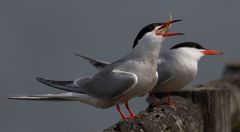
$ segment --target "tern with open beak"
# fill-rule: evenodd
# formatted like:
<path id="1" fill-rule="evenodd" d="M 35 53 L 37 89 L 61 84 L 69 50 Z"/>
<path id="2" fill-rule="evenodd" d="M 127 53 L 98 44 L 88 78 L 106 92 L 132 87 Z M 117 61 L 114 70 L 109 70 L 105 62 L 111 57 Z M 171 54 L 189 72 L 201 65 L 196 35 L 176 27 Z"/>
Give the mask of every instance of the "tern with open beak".
<path id="1" fill-rule="evenodd" d="M 67 100 L 80 101 L 87 104 L 97 107 L 102 108 L 107 108 L 115 105 L 118 111 L 123 119 L 133 118 L 137 117 L 128 106 L 128 101 L 133 97 L 146 95 L 150 91 L 151 91 L 156 84 L 158 79 L 158 73 L 156 72 L 158 63 L 158 58 L 162 43 L 165 37 L 171 36 L 182 35 L 182 33 L 167 33 L 166 27 L 167 29 L 173 23 L 180 21 L 181 20 L 174 20 L 163 23 L 155 23 L 145 26 L 138 34 L 134 42 L 134 48 L 131 52 L 120 59 L 109 65 L 105 68 L 101 70 L 93 76 L 89 77 L 83 77 L 79 79 L 72 81 L 59 81 L 49 80 L 41 78 L 36 78 L 41 82 L 49 86 L 69 92 L 65 93 L 59 94 L 54 94 L 36 95 L 30 96 L 10 97 L 10 99 L 16 99 L 39 100 Z M 131 115 L 127 116 L 121 111 L 119 104 L 121 104 L 124 103 L 126 107 L 130 114 Z"/>

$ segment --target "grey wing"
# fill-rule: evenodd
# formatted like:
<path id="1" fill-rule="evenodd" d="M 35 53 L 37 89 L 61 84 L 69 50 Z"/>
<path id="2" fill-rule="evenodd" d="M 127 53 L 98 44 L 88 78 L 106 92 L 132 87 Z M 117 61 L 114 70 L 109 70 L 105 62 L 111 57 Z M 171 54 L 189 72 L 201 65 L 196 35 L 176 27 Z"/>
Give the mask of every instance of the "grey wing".
<path id="1" fill-rule="evenodd" d="M 95 76 L 87 83 L 84 83 L 86 84 L 80 87 L 88 94 L 95 97 L 108 99 L 117 98 L 123 94 L 127 92 L 133 88 L 138 82 L 138 78 L 136 74 L 129 72 L 122 71 L 118 70 L 113 70 L 109 72 L 105 72 L 105 71 Z M 77 84 L 81 83 L 81 79 L 80 82 L 74 82 Z"/>
<path id="2" fill-rule="evenodd" d="M 80 54 L 76 53 L 73 54 L 84 59 L 88 61 L 89 61 L 89 63 L 93 65 L 95 67 L 100 70 L 106 67 L 111 64 L 111 63 L 104 61 L 94 59 Z"/>
<path id="3" fill-rule="evenodd" d="M 158 66 L 157 69 L 158 75 L 158 79 L 157 86 L 163 85 L 168 82 L 174 79 L 174 75 L 173 77 L 169 69 L 169 67 L 164 61 L 166 60 L 159 60 Z"/>

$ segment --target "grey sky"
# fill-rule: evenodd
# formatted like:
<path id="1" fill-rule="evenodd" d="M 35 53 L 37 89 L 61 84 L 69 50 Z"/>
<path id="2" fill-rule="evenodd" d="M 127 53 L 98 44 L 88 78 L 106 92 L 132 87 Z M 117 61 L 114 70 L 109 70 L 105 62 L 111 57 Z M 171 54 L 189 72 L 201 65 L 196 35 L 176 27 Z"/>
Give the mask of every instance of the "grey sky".
<path id="1" fill-rule="evenodd" d="M 78 0 L 0 0 L 0 58 L 1 62 L 0 75 L 0 131 L 3 132 L 42 132 L 59 131 L 57 132 L 76 131 L 98 131 L 109 126 L 121 118 L 113 108 L 102 110 L 77 102 L 59 102 L 55 103 L 43 102 L 19 101 L 7 100 L 8 94 L 32 94 L 62 92 L 40 84 L 34 77 L 43 77 L 51 79 L 64 80 L 70 80 L 81 76 L 92 75 L 97 71 L 83 60 L 77 57 L 73 56 L 74 51 L 80 53 L 93 57 L 110 61 L 116 60 L 131 50 L 132 44 L 135 37 L 139 30 L 144 26 L 153 22 L 159 22 L 168 20 L 169 11 L 172 11 L 174 18 L 184 20 L 174 25 L 172 29 L 178 31 L 186 33 L 186 35 L 178 37 L 168 38 L 163 49 L 167 49 L 177 43 L 185 41 L 196 41 L 208 48 L 220 50 L 224 52 L 224 56 L 205 57 L 200 64 L 200 72 L 193 84 L 202 83 L 220 77 L 223 68 L 225 63 L 235 59 L 239 59 L 240 40 L 239 22 L 240 24 L 239 11 L 239 1 L 233 0 L 170 0 L 166 1 L 160 0 L 88 0 L 82 1 Z M 138 111 L 142 110 L 146 107 L 145 98 L 137 98 L 129 102 L 134 110 Z"/>

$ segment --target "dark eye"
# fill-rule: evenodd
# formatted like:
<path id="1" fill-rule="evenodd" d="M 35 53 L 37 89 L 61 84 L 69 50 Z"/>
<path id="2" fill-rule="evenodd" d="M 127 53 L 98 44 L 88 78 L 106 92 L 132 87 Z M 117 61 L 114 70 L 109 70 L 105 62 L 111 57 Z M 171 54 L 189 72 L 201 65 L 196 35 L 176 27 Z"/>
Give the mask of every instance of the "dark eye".
<path id="1" fill-rule="evenodd" d="M 160 30 L 161 30 L 167 26 L 163 25 L 162 26 L 157 29 Z"/>

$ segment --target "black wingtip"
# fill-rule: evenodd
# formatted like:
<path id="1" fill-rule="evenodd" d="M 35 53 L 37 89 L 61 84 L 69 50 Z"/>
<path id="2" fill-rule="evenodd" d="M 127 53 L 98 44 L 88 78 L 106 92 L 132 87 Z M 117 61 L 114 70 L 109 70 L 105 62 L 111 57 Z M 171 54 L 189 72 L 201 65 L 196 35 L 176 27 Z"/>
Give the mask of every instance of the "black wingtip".
<path id="1" fill-rule="evenodd" d="M 88 58 L 80 54 L 75 52 L 75 53 L 72 54 L 78 57 L 86 58 Z"/>
<path id="2" fill-rule="evenodd" d="M 73 53 L 75 56 L 83 58 L 89 60 L 93 60 L 90 58 L 85 56 L 78 53 Z"/>
<path id="3" fill-rule="evenodd" d="M 80 56 L 80 54 L 79 54 L 75 52 L 74 51 L 73 55 L 78 56 Z"/>
<path id="4" fill-rule="evenodd" d="M 40 77 L 36 77 L 36 81 L 37 80 L 41 82 L 45 80 L 45 79 Z"/>
<path id="5" fill-rule="evenodd" d="M 49 80 L 39 77 L 36 77 L 36 81 L 37 80 L 42 83 L 47 84 L 49 84 Z"/>

